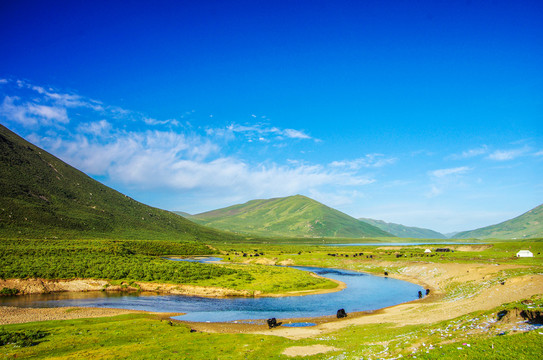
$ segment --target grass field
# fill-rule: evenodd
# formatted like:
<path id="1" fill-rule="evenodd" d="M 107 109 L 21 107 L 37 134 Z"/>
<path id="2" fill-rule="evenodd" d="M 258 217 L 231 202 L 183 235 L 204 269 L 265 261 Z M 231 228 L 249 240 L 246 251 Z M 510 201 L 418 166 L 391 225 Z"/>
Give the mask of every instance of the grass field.
<path id="1" fill-rule="evenodd" d="M 121 280 L 129 282 L 137 281 L 176 284 L 186 284 L 240 290 L 252 294 L 256 292 L 276 294 L 291 291 L 335 288 L 338 284 L 326 279 L 316 278 L 303 271 L 292 269 L 259 265 L 207 264 L 171 261 L 162 257 L 168 255 L 208 255 L 218 252 L 200 243 L 194 242 L 143 241 L 137 240 L 81 240 L 77 241 L 61 240 L 8 240 L 0 239 L 0 279 L 69 279 L 84 278 L 109 280 L 112 285 Z"/>
<path id="2" fill-rule="evenodd" d="M 475 359 L 538 359 L 543 349 L 541 330 L 521 331 L 509 330 L 508 324 L 491 323 L 501 308 L 483 313 L 479 312 L 429 326 L 395 326 L 391 324 L 380 324 L 361 326 L 353 326 L 315 338 L 299 340 L 290 340 L 283 337 L 251 334 L 234 334 L 192 333 L 189 326 L 176 323 L 170 325 L 168 321 L 151 314 L 125 315 L 107 318 L 41 322 L 2 326 L 4 332 L 40 331 L 48 335 L 38 340 L 34 346 L 22 347 L 11 344 L 0 346 L 0 353 L 3 358 L 68 359 L 147 359 L 162 358 L 197 359 L 286 359 L 282 352 L 289 347 L 298 346 L 327 345 L 341 350 L 305 357 L 309 359 L 391 359 L 395 358 L 450 359 L 464 358 Z"/>
<path id="3" fill-rule="evenodd" d="M 306 359 L 384 359 L 414 358 L 421 359 L 539 359 L 543 349 L 543 328 L 526 323 L 519 315 L 522 310 L 543 313 L 542 293 L 529 297 L 529 302 L 507 301 L 491 308 L 473 311 L 466 309 L 458 316 L 446 316 L 433 322 L 430 317 L 415 323 L 412 317 L 404 322 L 385 315 L 374 315 L 349 320 L 348 326 L 338 322 L 321 333 L 298 337 L 284 337 L 283 329 L 259 330 L 269 335 L 250 333 L 237 333 L 233 330 L 220 333 L 190 332 L 190 327 L 182 323 L 171 323 L 158 315 L 148 314 L 132 314 L 113 317 L 18 324 L 0 326 L 3 333 L 21 333 L 38 330 L 47 335 L 35 341 L 35 346 L 21 347 L 11 343 L 0 347 L 0 358 L 92 359 L 147 359 L 160 358 L 185 359 L 287 359 L 283 352 L 293 348 L 309 349 L 317 345 L 337 349 L 326 352 L 302 357 Z M 312 245 L 274 245 L 263 242 L 250 244 L 212 244 L 230 262 L 255 263 L 265 261 L 276 263 L 287 261 L 297 265 L 311 265 L 359 270 L 381 275 L 385 270 L 392 276 L 406 276 L 411 268 L 456 267 L 469 270 L 462 275 L 445 277 L 437 282 L 441 295 L 434 300 L 413 305 L 438 313 L 440 306 L 465 303 L 494 289 L 513 287 L 517 279 L 543 274 L 543 263 L 537 254 L 543 251 L 543 240 L 537 240 L 468 245 L 445 245 L 455 252 L 424 254 L 425 247 L 435 250 L 436 246 L 351 247 Z M 261 271 L 262 287 L 273 288 L 276 280 L 267 272 L 282 268 L 256 266 L 250 270 L 251 277 Z M 536 257 L 519 259 L 514 256 L 519 249 L 531 249 Z M 470 280 L 471 273 L 485 269 L 484 279 Z M 382 316 L 383 321 L 371 322 L 371 316 Z M 499 320 L 498 314 L 505 310 L 510 314 Z M 233 269 L 246 269 L 248 265 L 232 265 Z M 221 279 L 211 279 L 206 281 L 221 283 Z M 289 273 L 280 272 L 277 279 Z"/>

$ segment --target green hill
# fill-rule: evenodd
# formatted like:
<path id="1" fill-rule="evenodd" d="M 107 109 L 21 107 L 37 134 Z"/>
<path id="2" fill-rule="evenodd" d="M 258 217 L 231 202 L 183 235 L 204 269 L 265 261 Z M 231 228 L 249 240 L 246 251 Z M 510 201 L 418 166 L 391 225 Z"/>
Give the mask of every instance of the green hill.
<path id="1" fill-rule="evenodd" d="M 190 216 L 190 220 L 218 229 L 265 236 L 310 237 L 338 237 L 351 238 L 374 237 L 389 237 L 393 235 L 360 221 L 343 213 L 304 196 L 297 195 L 288 197 L 263 200 L 253 200 L 246 203 L 212 211 Z"/>
<path id="2" fill-rule="evenodd" d="M 543 237 L 543 205 L 541 205 L 519 216 L 495 225 L 485 227 L 474 230 L 457 233 L 453 238 L 462 239 L 474 238 L 481 239 L 493 238 L 502 239 L 519 239 Z"/>
<path id="3" fill-rule="evenodd" d="M 105 238 L 128 239 L 151 239 L 208 240 L 220 238 L 238 238 L 234 235 L 227 234 L 203 227 L 175 214 L 142 204 L 96 181 L 52 155 L 28 142 L 0 124 L 0 238 Z"/>
<path id="4" fill-rule="evenodd" d="M 411 227 L 399 224 L 392 223 L 388 223 L 381 220 L 377 220 L 366 218 L 360 218 L 360 220 L 374 226 L 379 228 L 396 236 L 402 238 L 409 238 L 432 239 L 443 239 L 447 238 L 444 234 L 428 229 L 415 227 Z"/>

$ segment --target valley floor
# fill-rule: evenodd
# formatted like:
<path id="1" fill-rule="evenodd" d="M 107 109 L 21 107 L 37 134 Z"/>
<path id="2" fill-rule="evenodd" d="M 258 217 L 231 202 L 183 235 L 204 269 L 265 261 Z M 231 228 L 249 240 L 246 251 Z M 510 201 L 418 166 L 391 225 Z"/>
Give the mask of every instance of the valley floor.
<path id="1" fill-rule="evenodd" d="M 539 263 L 535 266 L 521 263 L 484 261 L 453 262 L 398 260 L 356 260 L 325 256 L 322 261 L 339 261 L 331 266 L 382 274 L 384 270 L 392 277 L 417 283 L 431 290 L 428 297 L 369 313 L 351 313 L 343 320 L 330 316 L 295 320 L 316 322 L 314 327 L 278 327 L 270 330 L 265 324 L 193 323 L 170 321 L 169 317 L 177 314 L 155 313 L 148 316 L 143 312 L 117 309 L 69 308 L 28 309 L 0 306 L 0 323 L 11 329 L 30 327 L 49 329 L 60 339 L 64 339 L 74 346 L 66 350 L 61 342 L 53 341 L 25 349 L 6 348 L 5 355 L 36 356 L 50 358 L 38 349 L 47 346 L 63 355 L 58 359 L 73 356 L 107 358 L 149 358 L 149 350 L 162 351 L 170 358 L 275 358 L 280 359 L 299 356 L 312 358 L 347 359 L 353 358 L 394 359 L 404 357 L 457 359 L 460 353 L 472 358 L 487 357 L 491 351 L 498 358 L 508 358 L 516 345 L 515 358 L 532 359 L 534 354 L 543 350 L 542 331 L 517 330 L 526 325 L 522 318 L 514 317 L 508 322 L 496 321 L 496 312 L 506 308 L 502 305 L 532 298 L 536 302 L 539 315 L 543 290 L 543 276 Z M 106 348 L 110 342 L 117 353 L 107 353 L 94 346 L 92 341 L 100 341 Z M 80 338 L 75 335 L 98 332 L 96 340 Z M 101 318 L 82 323 L 83 318 Z M 277 319 L 286 324 L 290 319 Z M 73 333 L 71 326 L 81 329 Z M 149 329 L 161 328 L 161 333 Z M 45 320 L 64 320 L 61 323 Z"/>
<path id="2" fill-rule="evenodd" d="M 240 332 L 244 327 L 251 332 L 276 335 L 296 339 L 318 335 L 352 325 L 379 323 L 394 323 L 400 325 L 423 324 L 451 319 L 474 311 L 491 309 L 504 303 L 517 301 L 538 294 L 543 294 L 543 275 L 527 275 L 511 278 L 502 282 L 490 281 L 496 273 L 505 270 L 522 269 L 522 266 L 510 265 L 426 263 L 402 263 L 397 262 L 393 264 L 400 268 L 400 273 L 389 276 L 421 284 L 431 290 L 430 295 L 423 299 L 379 310 L 370 314 L 362 313 L 349 314 L 348 318 L 340 320 L 330 316 L 301 320 L 310 320 L 318 323 L 316 327 L 292 328 L 281 327 L 270 330 L 263 326 L 256 332 L 252 326 L 228 324 L 191 323 L 192 327 L 203 331 L 220 332 Z M 9 324 L 35 321 L 75 319 L 89 317 L 114 316 L 122 314 L 141 312 L 133 310 L 96 308 L 22 308 L 2 306 L 0 310 L 0 324 Z M 204 291 L 197 286 L 183 289 L 184 294 L 211 296 L 221 295 L 214 290 Z M 465 289 L 460 292 L 446 294 L 448 288 L 453 282 L 459 284 L 470 284 L 472 293 Z M 391 264 L 383 262 L 379 264 L 384 267 Z M 68 285 L 61 287 L 57 283 L 57 287 L 71 289 Z M 77 279 L 77 284 L 86 282 Z M 72 290 L 83 289 L 74 286 Z M 156 283 L 148 286 L 155 288 Z M 169 293 L 179 293 L 174 291 Z"/>
<path id="3" fill-rule="evenodd" d="M 489 310 L 505 303 L 513 302 L 528 298 L 534 295 L 543 294 L 543 275 L 527 275 L 511 278 L 503 282 L 487 283 L 491 276 L 502 270 L 520 268 L 514 265 L 460 264 L 448 264 L 432 263 L 408 265 L 402 267 L 402 275 L 396 277 L 424 284 L 431 289 L 430 296 L 423 299 L 383 309 L 370 314 L 354 314 L 343 320 L 327 322 L 314 327 L 298 328 L 279 328 L 257 332 L 258 333 L 272 333 L 278 336 L 284 336 L 291 339 L 299 339 L 318 336 L 352 325 L 361 325 L 385 323 L 400 325 L 407 325 L 428 324 L 451 319 L 479 310 Z M 469 284 L 473 292 L 464 291 L 446 294 L 447 288 L 453 282 L 457 283 Z"/>

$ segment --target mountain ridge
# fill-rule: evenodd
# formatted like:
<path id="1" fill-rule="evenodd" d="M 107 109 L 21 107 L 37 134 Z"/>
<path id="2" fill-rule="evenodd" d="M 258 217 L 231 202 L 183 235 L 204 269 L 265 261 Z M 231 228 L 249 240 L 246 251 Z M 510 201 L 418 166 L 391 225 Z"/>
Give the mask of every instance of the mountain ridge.
<path id="1" fill-rule="evenodd" d="M 190 216 L 190 219 L 198 223 L 218 229 L 263 236 L 314 237 L 338 237 L 351 238 L 374 237 L 389 237 L 393 235 L 373 226 L 362 222 L 350 216 L 302 195 L 293 195 L 293 196 L 265 199 L 258 199 Z"/>
<path id="2" fill-rule="evenodd" d="M 519 239 L 543 237 L 543 204 L 542 204 L 514 218 L 492 225 L 472 230 L 460 232 L 454 235 L 454 238 L 459 239 L 467 239 L 471 238 L 484 239 L 490 238 L 505 239 Z"/>
<path id="3" fill-rule="evenodd" d="M 379 220 L 367 218 L 359 218 L 359 220 L 370 224 L 401 238 L 409 238 L 432 239 L 446 239 L 447 236 L 434 230 L 423 228 L 406 226 L 401 224 L 391 223 L 386 222 L 382 220 Z"/>
<path id="4" fill-rule="evenodd" d="M 230 238 L 238 238 L 233 235 L 206 228 L 170 212 L 145 205 L 102 184 L 44 150 L 30 143 L 4 126 L 0 124 L 0 213 L 0 238 L 91 238 L 207 240 L 219 237 Z"/>

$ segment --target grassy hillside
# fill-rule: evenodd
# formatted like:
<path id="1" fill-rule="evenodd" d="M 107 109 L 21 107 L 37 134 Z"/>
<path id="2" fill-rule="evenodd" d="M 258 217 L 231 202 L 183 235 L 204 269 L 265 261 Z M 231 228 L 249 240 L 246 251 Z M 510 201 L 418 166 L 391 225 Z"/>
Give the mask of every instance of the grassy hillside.
<path id="1" fill-rule="evenodd" d="M 220 238 L 235 239 L 234 235 L 221 233 L 201 226 L 172 213 L 142 204 L 96 181 L 52 155 L 28 142 L 6 128 L 0 125 L 0 238 L 93 238 L 148 239 L 207 240 Z"/>
<path id="2" fill-rule="evenodd" d="M 313 237 L 340 237 L 351 238 L 374 237 L 386 237 L 392 235 L 375 227 L 360 221 L 345 214 L 304 196 L 298 195 L 288 197 L 263 200 L 254 200 L 246 203 L 191 216 L 191 220 L 214 228 L 264 236 Z"/>
<path id="3" fill-rule="evenodd" d="M 428 229 L 415 227 L 411 227 L 393 223 L 388 223 L 381 220 L 377 220 L 366 218 L 360 218 L 360 220 L 383 230 L 398 237 L 405 238 L 435 239 L 443 239 L 447 238 L 444 234 Z"/>
<path id="4" fill-rule="evenodd" d="M 489 226 L 474 230 L 457 233 L 453 238 L 462 239 L 474 238 L 483 239 L 491 238 L 504 239 L 517 239 L 543 237 L 543 205 L 541 205 L 517 217 L 495 225 Z"/>

